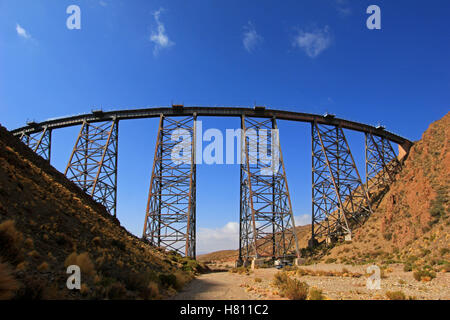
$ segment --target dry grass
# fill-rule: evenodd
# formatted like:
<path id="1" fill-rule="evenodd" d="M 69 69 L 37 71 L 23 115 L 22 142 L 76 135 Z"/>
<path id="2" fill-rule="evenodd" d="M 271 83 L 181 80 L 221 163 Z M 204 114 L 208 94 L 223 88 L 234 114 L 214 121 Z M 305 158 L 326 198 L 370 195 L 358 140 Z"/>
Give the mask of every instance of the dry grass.
<path id="1" fill-rule="evenodd" d="M 37 270 L 41 272 L 44 272 L 49 270 L 49 265 L 48 263 L 44 261 L 44 262 L 37 267 Z"/>
<path id="2" fill-rule="evenodd" d="M 75 251 L 66 258 L 65 262 L 65 266 L 67 267 L 71 265 L 75 265 L 79 266 L 82 272 L 87 275 L 91 276 L 95 275 L 95 269 L 94 265 L 89 257 L 89 253 L 85 252 L 78 255 Z"/>
<path id="3" fill-rule="evenodd" d="M 158 299 L 160 295 L 158 284 L 154 282 L 150 282 L 147 287 L 148 291 L 148 295 L 146 299 Z"/>
<path id="4" fill-rule="evenodd" d="M 280 272 L 275 274 L 273 283 L 280 291 L 281 295 L 286 297 L 291 300 L 306 300 L 308 296 L 309 287 L 306 282 L 302 282 L 297 279 L 291 278 L 284 272 Z"/>
<path id="5" fill-rule="evenodd" d="M 390 300 L 406 300 L 406 295 L 401 291 L 387 291 L 386 293 L 386 297 Z"/>
<path id="6" fill-rule="evenodd" d="M 20 254 L 20 250 L 22 243 L 23 235 L 16 229 L 14 220 L 7 220 L 0 224 L 0 256 L 6 261 L 8 261 L 14 264 L 18 263 L 21 259 Z"/>
<path id="7" fill-rule="evenodd" d="M 0 300 L 4 300 L 11 299 L 14 295 L 19 286 L 18 283 L 13 276 L 12 273 L 11 269 L 4 263 L 0 263 Z"/>
<path id="8" fill-rule="evenodd" d="M 242 266 L 240 267 L 235 267 L 230 269 L 229 272 L 234 273 L 249 275 L 254 272 L 248 267 L 244 267 Z"/>
<path id="9" fill-rule="evenodd" d="M 325 300 L 326 297 L 323 295 L 323 291 L 314 287 L 309 290 L 308 299 L 309 300 Z"/>
<path id="10" fill-rule="evenodd" d="M 298 268 L 295 272 L 297 276 L 317 276 L 321 277 L 325 276 L 332 277 L 349 277 L 358 278 L 362 276 L 362 274 L 358 273 L 351 272 L 345 268 L 342 269 L 342 271 L 330 271 L 316 270 L 312 270 L 304 268 Z"/>

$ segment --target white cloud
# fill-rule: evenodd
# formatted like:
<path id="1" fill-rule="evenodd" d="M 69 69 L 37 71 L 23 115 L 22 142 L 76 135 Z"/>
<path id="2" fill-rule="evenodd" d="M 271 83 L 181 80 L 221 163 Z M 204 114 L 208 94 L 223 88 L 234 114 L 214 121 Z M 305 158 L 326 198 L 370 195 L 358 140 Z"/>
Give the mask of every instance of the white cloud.
<path id="1" fill-rule="evenodd" d="M 322 29 L 317 29 L 313 31 L 309 31 L 299 30 L 293 41 L 293 46 L 302 49 L 309 57 L 314 58 L 316 57 L 330 46 L 332 41 L 328 26 L 326 26 Z"/>
<path id="2" fill-rule="evenodd" d="M 154 42 L 155 43 L 154 52 L 153 50 L 154 55 L 157 55 L 161 49 L 170 47 L 174 45 L 175 43 L 169 39 L 168 35 L 166 33 L 165 27 L 163 23 L 161 23 L 160 18 L 160 14 L 165 10 L 161 8 L 162 9 L 160 9 L 153 13 L 154 18 L 157 25 L 157 29 L 153 31 L 150 37 L 150 41 Z"/>
<path id="3" fill-rule="evenodd" d="M 31 37 L 31 35 L 22 27 L 18 24 L 16 24 L 16 31 L 19 36 L 24 38 L 26 39 L 30 39 Z"/>
<path id="4" fill-rule="evenodd" d="M 349 1 L 347 0 L 336 0 L 336 9 L 341 16 L 347 16 L 351 14 L 352 12 L 352 10 L 349 4 Z"/>
<path id="5" fill-rule="evenodd" d="M 296 227 L 311 224 L 311 215 L 309 214 L 302 214 L 304 215 L 294 216 L 295 225 Z"/>
<path id="6" fill-rule="evenodd" d="M 250 53 L 263 41 L 263 37 L 258 34 L 255 29 L 253 24 L 249 21 L 247 25 L 244 26 L 243 41 L 244 48 Z"/>
<path id="7" fill-rule="evenodd" d="M 202 254 L 220 250 L 237 249 L 239 246 L 239 223 L 235 222 L 228 222 L 226 225 L 220 228 L 199 228 L 196 235 L 197 239 L 197 248 L 198 254 Z"/>

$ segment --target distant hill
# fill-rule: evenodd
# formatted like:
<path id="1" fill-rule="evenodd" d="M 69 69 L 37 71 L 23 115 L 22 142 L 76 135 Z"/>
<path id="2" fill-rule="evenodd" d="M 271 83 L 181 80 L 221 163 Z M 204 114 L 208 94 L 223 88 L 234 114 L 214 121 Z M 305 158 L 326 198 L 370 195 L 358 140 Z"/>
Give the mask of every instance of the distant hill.
<path id="1" fill-rule="evenodd" d="M 404 163 L 402 171 L 396 176 L 396 180 L 391 186 L 377 207 L 373 208 L 374 213 L 364 225 L 355 231 L 352 242 L 338 244 L 324 256 L 321 260 L 349 263 L 388 262 L 405 262 L 418 265 L 433 264 L 431 265 L 448 264 L 449 258 L 450 232 L 449 208 L 450 174 L 450 112 L 441 119 L 431 124 L 423 135 L 421 140 L 415 143 Z"/>
<path id="2" fill-rule="evenodd" d="M 200 267 L 196 262 L 174 254 L 155 249 L 134 236 L 121 226 L 118 220 L 110 216 L 104 207 L 94 201 L 74 184 L 12 135 L 4 128 L 0 126 L 0 299 L 117 299 L 155 299 L 164 297 L 172 294 L 191 278 L 194 271 L 199 271 Z M 66 266 L 72 264 L 80 265 L 82 272 L 81 281 L 82 285 L 81 290 L 70 291 L 66 287 Z"/>
<path id="3" fill-rule="evenodd" d="M 207 254 L 199 255 L 197 260 L 204 263 L 211 262 L 220 262 L 218 263 L 227 262 L 233 262 L 237 260 L 238 256 L 238 250 L 223 250 L 219 251 L 213 252 Z M 307 246 L 309 238 L 310 240 L 311 225 L 306 225 L 304 226 L 300 226 L 296 227 L 297 240 L 299 244 L 299 248 L 303 248 Z"/>

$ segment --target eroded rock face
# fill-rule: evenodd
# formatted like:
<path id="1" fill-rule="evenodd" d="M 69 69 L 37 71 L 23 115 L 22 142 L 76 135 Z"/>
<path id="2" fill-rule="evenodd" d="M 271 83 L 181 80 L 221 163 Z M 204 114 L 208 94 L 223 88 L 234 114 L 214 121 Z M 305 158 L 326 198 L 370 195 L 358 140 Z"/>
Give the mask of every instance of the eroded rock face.
<path id="1" fill-rule="evenodd" d="M 415 256 L 420 260 L 426 261 L 441 260 L 449 261 L 449 255 L 441 248 L 448 248 L 450 241 L 449 212 L 450 198 L 450 112 L 441 119 L 431 124 L 422 137 L 411 149 L 401 172 L 397 174 L 395 183 L 391 185 L 389 190 L 364 226 L 355 231 L 352 243 L 341 245 L 332 249 L 330 255 L 323 259 L 331 258 L 354 260 L 363 262 L 370 260 L 406 259 L 410 256 Z"/>

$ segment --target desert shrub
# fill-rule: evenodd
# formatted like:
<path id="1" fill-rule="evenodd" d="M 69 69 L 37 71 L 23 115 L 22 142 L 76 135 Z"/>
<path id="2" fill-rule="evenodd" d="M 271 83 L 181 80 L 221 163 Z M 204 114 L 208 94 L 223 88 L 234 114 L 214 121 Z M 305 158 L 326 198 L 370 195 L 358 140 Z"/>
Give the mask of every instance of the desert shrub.
<path id="1" fill-rule="evenodd" d="M 411 272 L 413 268 L 411 264 L 407 263 L 408 264 L 404 264 L 403 271 L 406 272 Z"/>
<path id="2" fill-rule="evenodd" d="M 65 263 L 65 267 L 67 267 L 71 265 L 76 265 L 77 263 L 77 254 L 78 253 L 74 252 L 72 253 L 66 258 Z"/>
<path id="3" fill-rule="evenodd" d="M 297 266 L 290 266 L 288 265 L 283 268 L 285 272 L 286 271 L 295 271 L 297 270 Z"/>
<path id="4" fill-rule="evenodd" d="M 44 293 L 46 286 L 47 288 L 47 283 L 43 280 L 36 278 L 32 276 L 26 276 L 22 281 L 22 285 L 17 292 L 14 299 L 23 300 L 42 300 L 44 297 Z"/>
<path id="5" fill-rule="evenodd" d="M 0 300 L 4 300 L 11 299 L 14 295 L 19 286 L 18 283 L 13 276 L 10 268 L 7 264 L 3 263 L 0 262 Z"/>
<path id="6" fill-rule="evenodd" d="M 230 269 L 229 272 L 234 273 L 242 274 L 246 274 L 248 275 L 252 272 L 249 267 L 246 267 L 242 266 L 240 267 L 235 268 L 237 267 L 235 267 Z"/>
<path id="7" fill-rule="evenodd" d="M 157 283 L 152 281 L 150 282 L 149 282 L 148 286 L 143 289 L 140 293 L 140 297 L 145 300 L 156 299 L 160 298 L 159 297 L 159 288 Z"/>
<path id="8" fill-rule="evenodd" d="M 71 248 L 73 247 L 73 242 L 71 238 L 65 234 L 63 233 L 59 233 L 59 232 L 55 234 L 55 241 L 59 246 Z"/>
<path id="9" fill-rule="evenodd" d="M 15 224 L 13 220 L 7 220 L 0 224 L 0 257 L 2 257 L 4 261 L 7 261 L 11 263 L 16 264 L 22 260 L 20 249 L 23 237 L 21 233 L 15 228 Z"/>
<path id="10" fill-rule="evenodd" d="M 450 249 L 448 248 L 441 248 L 439 251 L 441 256 L 445 256 L 444 255 L 450 252 Z"/>
<path id="11" fill-rule="evenodd" d="M 431 281 L 434 277 L 435 279 L 436 275 L 433 271 L 427 269 L 423 269 L 421 270 L 417 270 L 417 271 L 413 273 L 414 279 L 418 281 Z"/>
<path id="12" fill-rule="evenodd" d="M 262 281 L 262 279 L 260 278 L 256 278 L 254 279 L 255 283 L 261 283 Z"/>
<path id="13" fill-rule="evenodd" d="M 92 240 L 92 241 L 94 245 L 99 246 L 101 243 L 101 239 L 98 235 L 96 238 L 95 236 Z"/>
<path id="14" fill-rule="evenodd" d="M 116 239 L 112 239 L 111 241 L 111 245 L 123 251 L 127 250 L 126 249 L 126 245 L 121 241 Z"/>
<path id="15" fill-rule="evenodd" d="M 405 294 L 401 291 L 387 291 L 386 293 L 386 297 L 390 300 L 406 300 L 406 298 Z"/>
<path id="16" fill-rule="evenodd" d="M 190 259 L 181 260 L 183 265 L 182 270 L 190 272 L 197 272 L 201 269 L 198 262 L 194 260 Z"/>
<path id="17" fill-rule="evenodd" d="M 299 276 L 303 276 L 308 274 L 308 271 L 306 269 L 298 268 L 296 272 L 297 275 Z"/>
<path id="18" fill-rule="evenodd" d="M 81 284 L 80 292 L 82 296 L 87 296 L 89 294 L 90 290 L 88 286 L 84 283 Z"/>
<path id="19" fill-rule="evenodd" d="M 173 274 L 160 274 L 158 277 L 161 284 L 163 286 L 167 288 L 172 287 L 172 288 L 176 288 L 177 284 L 177 279 L 175 275 Z"/>
<path id="20" fill-rule="evenodd" d="M 146 289 L 148 283 L 150 282 L 154 282 L 158 281 L 158 277 L 156 273 L 150 270 L 148 270 L 136 273 L 134 272 L 130 273 L 126 273 L 125 269 L 122 274 L 123 274 L 122 280 L 124 283 L 127 289 L 133 291 L 142 291 Z"/>
<path id="21" fill-rule="evenodd" d="M 302 282 L 297 279 L 290 278 L 285 272 L 278 272 L 274 277 L 273 284 L 278 287 L 282 294 L 283 295 L 292 300 L 306 300 L 308 295 L 309 287 L 305 282 Z"/>
<path id="22" fill-rule="evenodd" d="M 37 268 L 37 270 L 43 272 L 48 270 L 49 268 L 49 267 L 48 263 L 44 261 L 44 262 L 41 263 Z"/>
<path id="23" fill-rule="evenodd" d="M 441 269 L 442 271 L 446 272 L 450 272 L 450 263 L 444 263 L 444 264 Z"/>
<path id="24" fill-rule="evenodd" d="M 90 259 L 88 254 L 87 252 L 79 254 L 78 256 L 76 252 L 73 252 L 66 258 L 65 263 L 66 268 L 70 265 L 78 265 L 83 273 L 91 276 L 95 274 L 95 269 L 94 265 Z"/>
<path id="25" fill-rule="evenodd" d="M 292 300 L 306 300 L 306 299 L 308 295 L 308 290 L 309 288 L 307 284 L 296 279 L 288 278 L 288 280 L 285 285 L 282 289 L 282 291 L 286 297 Z"/>
<path id="26" fill-rule="evenodd" d="M 174 289 L 179 290 L 187 283 L 191 280 L 191 277 L 187 274 L 183 272 L 179 271 L 177 271 L 176 273 L 175 271 L 176 283 Z"/>
<path id="27" fill-rule="evenodd" d="M 309 300 L 323 300 L 325 299 L 325 295 L 324 297 L 322 290 L 316 288 L 312 288 L 309 290 L 308 299 Z"/>
<path id="28" fill-rule="evenodd" d="M 325 260 L 325 262 L 326 264 L 330 264 L 336 262 L 337 259 L 335 258 L 329 258 Z"/>
<path id="29" fill-rule="evenodd" d="M 34 244 L 32 239 L 31 238 L 27 238 L 24 242 L 24 245 L 25 247 L 30 249 L 33 248 Z"/>
<path id="30" fill-rule="evenodd" d="M 126 298 L 126 290 L 125 286 L 122 283 L 118 282 L 114 282 L 107 290 L 107 295 L 108 299 L 113 300 L 121 300 Z"/>
<path id="31" fill-rule="evenodd" d="M 274 275 L 273 285 L 277 287 L 279 287 L 283 285 L 283 284 L 287 282 L 288 276 L 285 272 L 279 272 Z"/>

